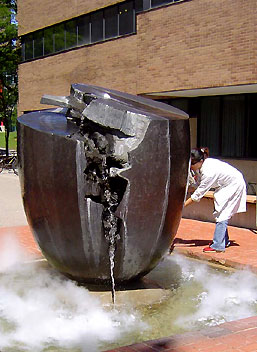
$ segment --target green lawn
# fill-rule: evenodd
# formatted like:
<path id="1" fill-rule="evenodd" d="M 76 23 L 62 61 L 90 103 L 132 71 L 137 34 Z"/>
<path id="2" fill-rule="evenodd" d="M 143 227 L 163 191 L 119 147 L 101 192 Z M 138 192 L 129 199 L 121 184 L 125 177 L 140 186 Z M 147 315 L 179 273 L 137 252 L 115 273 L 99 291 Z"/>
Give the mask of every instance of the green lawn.
<path id="1" fill-rule="evenodd" d="M 17 148 L 17 133 L 16 131 L 14 132 L 10 132 L 9 139 L 9 149 L 12 150 L 16 150 Z M 5 133 L 1 132 L 0 135 L 0 148 L 5 148 Z"/>

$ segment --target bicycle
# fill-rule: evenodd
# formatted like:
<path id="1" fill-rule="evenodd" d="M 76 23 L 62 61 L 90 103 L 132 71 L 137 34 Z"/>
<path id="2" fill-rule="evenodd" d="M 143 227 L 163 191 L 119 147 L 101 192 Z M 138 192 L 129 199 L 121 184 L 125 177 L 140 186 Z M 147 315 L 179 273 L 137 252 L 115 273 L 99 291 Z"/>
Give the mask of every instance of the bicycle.
<path id="1" fill-rule="evenodd" d="M 0 156 L 0 173 L 5 169 L 12 169 L 16 176 L 17 174 L 18 176 L 18 163 L 17 156 L 15 155 L 11 155 L 9 156 Z"/>

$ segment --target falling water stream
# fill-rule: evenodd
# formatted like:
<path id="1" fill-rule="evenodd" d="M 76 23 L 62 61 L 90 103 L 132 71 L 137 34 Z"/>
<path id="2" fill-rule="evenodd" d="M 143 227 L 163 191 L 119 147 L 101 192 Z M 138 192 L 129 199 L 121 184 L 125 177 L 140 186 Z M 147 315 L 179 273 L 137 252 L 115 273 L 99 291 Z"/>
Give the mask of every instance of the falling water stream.
<path id="1" fill-rule="evenodd" d="M 112 241 L 109 246 L 109 252 L 110 268 L 110 272 L 112 288 L 112 302 L 115 306 L 115 287 L 114 270 L 114 266 L 115 248 L 115 243 L 116 242 Z"/>
<path id="2" fill-rule="evenodd" d="M 84 144 L 86 164 L 84 171 L 84 179 L 87 191 L 85 195 L 85 199 L 89 198 L 93 201 L 103 206 L 102 217 L 102 225 L 105 238 L 108 244 L 110 271 L 110 279 L 112 287 L 112 301 L 115 305 L 115 290 L 114 267 L 115 248 L 117 242 L 120 238 L 119 232 L 121 219 L 115 215 L 115 212 L 124 195 L 127 185 L 127 180 L 118 175 L 117 170 L 121 170 L 127 164 L 126 160 L 117 160 L 113 152 L 112 141 L 113 137 L 100 129 L 98 132 L 93 129 L 91 125 L 84 121 L 81 127 L 81 134 L 84 140 Z"/>
<path id="3" fill-rule="evenodd" d="M 93 292 L 64 277 L 48 265 L 47 261 L 29 262 L 15 242 L 9 241 L 5 249 L 1 250 L 0 267 L 0 352 L 97 352 L 150 339 L 153 339 L 203 328 L 207 326 L 213 326 L 224 322 L 257 315 L 257 279 L 254 274 L 244 271 L 233 272 L 225 271 L 176 255 L 169 256 L 143 280 L 149 285 L 144 288 L 139 284 L 133 288 L 124 287 L 116 290 L 116 305 L 112 304 L 109 291 L 103 292 Z"/>

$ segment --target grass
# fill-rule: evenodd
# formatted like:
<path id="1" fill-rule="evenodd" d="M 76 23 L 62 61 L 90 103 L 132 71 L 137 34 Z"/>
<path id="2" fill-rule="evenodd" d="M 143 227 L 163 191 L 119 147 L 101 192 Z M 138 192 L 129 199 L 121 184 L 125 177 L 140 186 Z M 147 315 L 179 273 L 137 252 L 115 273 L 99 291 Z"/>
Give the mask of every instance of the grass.
<path id="1" fill-rule="evenodd" d="M 9 139 L 9 149 L 12 150 L 17 150 L 17 133 L 15 130 L 14 132 L 10 132 Z M 5 133 L 1 132 L 0 135 L 0 148 L 4 148 L 5 150 Z"/>

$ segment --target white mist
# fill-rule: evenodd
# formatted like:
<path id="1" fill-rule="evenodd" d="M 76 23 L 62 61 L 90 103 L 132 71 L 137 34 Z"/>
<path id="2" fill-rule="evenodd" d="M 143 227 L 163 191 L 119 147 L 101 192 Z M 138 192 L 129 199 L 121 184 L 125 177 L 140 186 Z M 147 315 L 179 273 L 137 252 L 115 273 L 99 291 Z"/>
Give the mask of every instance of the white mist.
<path id="1" fill-rule="evenodd" d="M 36 263 L 23 264 L 28 259 L 13 237 L 7 236 L 4 248 L 1 248 L 0 269 L 0 351 L 10 348 L 16 351 L 36 352 L 41 351 L 51 346 L 59 347 L 61 351 L 68 349 L 75 351 L 83 351 L 92 352 L 99 351 L 102 342 L 114 341 L 120 338 L 122 334 L 129 333 L 135 329 L 142 328 L 142 324 L 133 312 L 128 312 L 121 313 L 114 309 L 104 310 L 97 298 L 90 294 L 88 290 L 65 278 L 49 267 Z"/>

